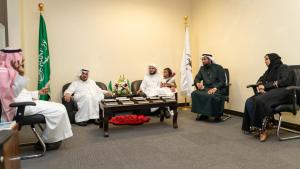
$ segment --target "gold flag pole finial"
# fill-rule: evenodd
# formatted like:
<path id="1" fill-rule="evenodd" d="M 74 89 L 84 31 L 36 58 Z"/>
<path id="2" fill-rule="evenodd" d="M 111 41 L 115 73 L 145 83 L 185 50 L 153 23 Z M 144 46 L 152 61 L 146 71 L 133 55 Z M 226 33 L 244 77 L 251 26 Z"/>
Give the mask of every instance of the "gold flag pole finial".
<path id="1" fill-rule="evenodd" d="M 43 12 L 44 10 L 44 4 L 43 3 L 39 3 L 38 6 L 40 12 Z"/>
<path id="2" fill-rule="evenodd" d="M 184 16 L 184 23 L 186 27 L 188 24 L 188 16 Z"/>

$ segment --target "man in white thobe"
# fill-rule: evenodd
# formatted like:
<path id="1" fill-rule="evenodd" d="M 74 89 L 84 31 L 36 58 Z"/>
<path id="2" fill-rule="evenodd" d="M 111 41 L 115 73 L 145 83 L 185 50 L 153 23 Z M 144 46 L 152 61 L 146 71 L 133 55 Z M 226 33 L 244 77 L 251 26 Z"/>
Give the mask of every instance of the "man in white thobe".
<path id="1" fill-rule="evenodd" d="M 64 98 L 66 102 L 70 102 L 73 96 L 74 101 L 76 102 L 78 107 L 78 111 L 75 115 L 75 122 L 80 126 L 87 126 L 89 120 L 93 120 L 94 124 L 99 124 L 99 104 L 102 99 L 104 99 L 104 94 L 109 94 L 109 92 L 105 90 L 103 90 L 97 85 L 95 81 L 88 78 L 89 76 L 89 71 L 85 69 L 81 69 L 79 76 L 79 80 L 73 81 L 66 91 L 64 93 Z"/>
<path id="2" fill-rule="evenodd" d="M 162 80 L 162 77 L 158 72 L 157 66 L 154 64 L 150 64 L 148 67 L 148 73 L 145 75 L 143 80 L 140 86 L 140 88 L 137 92 L 137 94 L 139 94 L 143 93 L 148 97 L 156 96 L 159 95 L 159 92 Z"/>
<path id="3" fill-rule="evenodd" d="M 145 75 L 143 80 L 140 86 L 140 88 L 137 92 L 137 94 L 141 94 L 143 93 L 148 97 L 164 95 L 165 96 L 174 96 L 174 93 L 170 92 L 166 92 L 161 86 L 163 79 L 161 75 L 159 74 L 157 65 L 155 64 L 150 64 L 148 67 L 148 73 Z M 168 118 L 170 117 L 170 110 L 167 106 L 166 109 L 164 111 L 165 117 Z M 151 108 L 151 112 L 154 112 L 158 110 L 160 108 Z"/>
<path id="4" fill-rule="evenodd" d="M 46 127 L 42 135 L 42 139 L 46 144 L 47 150 L 59 149 L 62 141 L 73 136 L 73 134 L 66 109 L 62 104 L 48 101 L 38 100 L 40 94 L 47 94 L 48 90 L 47 89 L 43 89 L 39 91 L 29 91 L 24 88 L 27 82 L 27 78 L 23 77 L 24 72 L 22 64 L 16 62 L 12 62 L 13 66 L 15 70 L 17 70 L 18 74 L 15 79 L 13 88 L 16 98 L 13 100 L 16 102 L 23 102 L 32 101 L 36 103 L 36 106 L 26 106 L 24 113 L 25 116 L 37 114 L 40 114 L 45 116 L 46 123 Z M 41 146 L 38 142 L 35 147 L 38 149 L 41 149 Z"/>

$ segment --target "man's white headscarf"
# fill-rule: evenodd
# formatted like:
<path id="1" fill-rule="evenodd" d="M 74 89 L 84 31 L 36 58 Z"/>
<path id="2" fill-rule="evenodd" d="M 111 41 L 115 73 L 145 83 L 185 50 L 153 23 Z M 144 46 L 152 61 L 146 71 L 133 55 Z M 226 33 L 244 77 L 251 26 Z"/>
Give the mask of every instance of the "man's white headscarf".
<path id="1" fill-rule="evenodd" d="M 81 76 L 83 72 L 88 72 L 89 74 L 89 70 L 85 69 L 82 68 L 82 70 L 81 68 L 77 76 L 80 77 Z"/>
<path id="2" fill-rule="evenodd" d="M 211 54 L 202 54 L 201 58 L 204 58 L 205 57 L 209 59 L 209 61 L 210 59 L 212 63 L 216 63 L 215 60 Z"/>
<path id="3" fill-rule="evenodd" d="M 158 68 L 158 66 L 156 64 L 152 63 L 153 64 L 149 64 L 149 68 L 151 66 L 156 68 L 157 70 Z"/>

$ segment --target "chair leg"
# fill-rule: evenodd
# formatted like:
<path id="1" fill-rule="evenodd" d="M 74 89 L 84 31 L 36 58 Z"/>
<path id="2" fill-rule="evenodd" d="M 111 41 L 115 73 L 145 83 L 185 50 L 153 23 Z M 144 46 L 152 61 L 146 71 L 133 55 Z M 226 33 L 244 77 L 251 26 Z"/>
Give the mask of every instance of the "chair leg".
<path id="1" fill-rule="evenodd" d="M 43 148 L 42 152 L 38 154 L 29 155 L 23 156 L 20 157 L 21 160 L 24 160 L 36 158 L 44 156 L 44 155 L 46 151 L 46 146 L 44 142 L 41 137 L 36 130 L 35 126 L 32 123 L 31 128 L 32 130 L 38 140 L 41 144 Z M 33 145 L 33 143 L 28 143 L 26 144 L 22 144 L 21 146 Z"/>
<path id="2" fill-rule="evenodd" d="M 231 118 L 232 116 L 228 114 L 224 113 L 223 112 L 222 121 L 225 121 Z"/>
<path id="3" fill-rule="evenodd" d="M 282 117 L 280 114 L 279 119 L 277 130 L 277 136 L 280 141 L 290 140 L 292 139 L 296 139 L 300 138 L 300 132 L 295 130 L 290 129 L 283 127 L 281 127 L 282 121 Z M 290 133 L 294 133 L 294 135 L 287 137 L 281 137 L 280 134 L 280 130 L 282 130 L 290 132 Z"/>

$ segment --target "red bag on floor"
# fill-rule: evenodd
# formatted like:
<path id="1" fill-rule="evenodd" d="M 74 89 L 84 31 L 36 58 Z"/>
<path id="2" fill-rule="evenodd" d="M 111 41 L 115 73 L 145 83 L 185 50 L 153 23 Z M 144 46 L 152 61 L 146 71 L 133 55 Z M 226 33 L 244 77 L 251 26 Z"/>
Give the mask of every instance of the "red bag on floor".
<path id="1" fill-rule="evenodd" d="M 146 122 L 149 122 L 150 121 L 150 117 L 143 115 L 121 115 L 119 116 L 113 117 L 109 122 L 116 125 L 135 125 L 142 124 Z"/>

